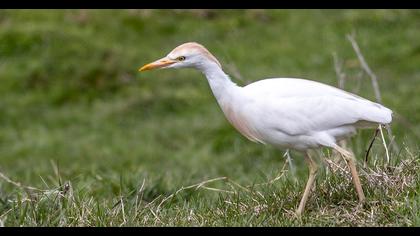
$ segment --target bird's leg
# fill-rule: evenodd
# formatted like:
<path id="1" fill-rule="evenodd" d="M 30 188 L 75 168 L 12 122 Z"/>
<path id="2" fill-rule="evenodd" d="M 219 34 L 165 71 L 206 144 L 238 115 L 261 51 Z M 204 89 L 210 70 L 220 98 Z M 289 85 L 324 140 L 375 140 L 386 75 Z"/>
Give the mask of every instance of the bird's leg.
<path id="1" fill-rule="evenodd" d="M 338 146 L 335 146 L 334 149 L 338 151 L 343 157 L 346 161 L 350 169 L 350 170 L 357 194 L 358 194 L 359 202 L 362 203 L 365 201 L 365 196 L 362 188 L 361 185 L 357 170 L 356 169 L 355 160 L 356 160 L 353 153 L 346 150 Z"/>
<path id="2" fill-rule="evenodd" d="M 333 150 L 333 155 L 332 159 L 336 162 L 339 162 L 343 157 L 341 153 L 334 149 Z M 338 145 L 342 148 L 346 150 L 349 150 L 347 151 L 353 153 L 347 146 L 347 140 L 343 139 L 343 140 L 338 141 Z"/>
<path id="3" fill-rule="evenodd" d="M 307 183 L 301 200 L 298 208 L 296 212 L 297 215 L 300 216 L 304 210 L 304 208 L 308 199 L 309 195 L 315 179 L 318 167 L 316 163 L 310 156 L 308 152 L 306 152 L 305 155 L 305 160 L 308 164 L 309 170 L 309 175 Z"/>

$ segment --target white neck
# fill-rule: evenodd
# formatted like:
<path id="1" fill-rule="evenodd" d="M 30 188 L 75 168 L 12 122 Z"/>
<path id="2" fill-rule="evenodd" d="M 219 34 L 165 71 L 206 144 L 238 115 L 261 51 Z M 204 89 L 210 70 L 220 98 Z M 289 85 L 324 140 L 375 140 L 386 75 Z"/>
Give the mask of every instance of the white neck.
<path id="1" fill-rule="evenodd" d="M 234 82 L 232 82 L 227 74 L 222 70 L 216 63 L 210 62 L 203 65 L 198 68 L 206 77 L 213 93 L 219 104 L 220 105 L 226 101 L 233 99 L 235 95 L 237 95 L 241 87 L 237 86 Z"/>

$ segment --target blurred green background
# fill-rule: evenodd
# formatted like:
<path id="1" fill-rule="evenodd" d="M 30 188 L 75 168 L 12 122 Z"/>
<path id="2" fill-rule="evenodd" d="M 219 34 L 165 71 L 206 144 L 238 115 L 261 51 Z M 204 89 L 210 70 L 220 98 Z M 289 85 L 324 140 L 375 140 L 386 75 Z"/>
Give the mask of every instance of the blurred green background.
<path id="1" fill-rule="evenodd" d="M 54 166 L 58 166 L 61 177 L 99 199 L 115 196 L 123 186 L 128 189 L 138 187 L 144 177 L 157 185 L 148 187 L 151 196 L 208 178 L 227 176 L 242 183 L 249 183 L 263 176 L 274 176 L 283 163 L 283 152 L 252 143 L 239 135 L 224 118 L 203 76 L 194 70 L 163 70 L 144 73 L 137 72 L 140 66 L 163 56 L 181 43 L 195 41 L 204 45 L 219 59 L 227 73 L 240 85 L 271 77 L 302 77 L 338 86 L 332 54 L 336 53 L 343 62 L 343 71 L 347 76 L 345 88 L 371 100 L 375 99 L 369 77 L 361 72 L 357 58 L 345 35 L 353 32 L 369 65 L 378 77 L 384 104 L 399 115 L 391 127 L 399 145 L 418 146 L 420 126 L 420 11 L 416 10 L 0 10 L 0 171 L 23 183 L 40 187 L 55 183 Z M 356 154 L 363 155 L 373 131 L 363 131 L 351 142 Z M 296 164 L 302 162 L 296 153 Z M 306 168 L 302 166 L 299 171 L 306 172 Z M 3 189 L 9 187 L 0 182 Z"/>

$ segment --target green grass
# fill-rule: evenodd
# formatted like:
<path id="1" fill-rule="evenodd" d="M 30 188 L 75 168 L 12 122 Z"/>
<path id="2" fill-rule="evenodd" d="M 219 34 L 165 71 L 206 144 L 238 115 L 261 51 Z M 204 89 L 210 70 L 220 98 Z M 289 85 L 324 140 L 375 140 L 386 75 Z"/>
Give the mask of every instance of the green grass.
<path id="1" fill-rule="evenodd" d="M 135 10 L 0 10 L 0 171 L 4 176 L 0 180 L 0 223 L 9 226 L 128 226 L 149 225 L 202 226 L 316 226 L 373 225 L 420 226 L 419 199 L 420 69 L 420 12 L 415 10 L 217 10 L 211 11 Z M 334 166 L 324 165 L 302 219 L 294 218 L 293 211 L 298 203 L 306 181 L 307 169 L 299 153 L 292 153 L 296 173 L 291 172 L 283 157 L 283 151 L 251 143 L 236 132 L 225 119 L 201 74 L 192 70 L 162 71 L 137 73 L 139 66 L 161 57 L 181 43 L 191 41 L 201 42 L 219 59 L 235 81 L 242 85 L 267 77 L 301 77 L 337 85 L 332 53 L 336 53 L 343 62 L 343 69 L 347 76 L 345 88 L 374 101 L 374 96 L 368 75 L 363 74 L 354 52 L 345 35 L 353 32 L 369 65 L 378 77 L 384 104 L 398 114 L 391 128 L 401 150 L 392 152 L 390 166 L 384 167 L 384 149 L 379 138 L 375 143 L 367 166 L 360 165 L 363 185 L 368 201 L 364 208 L 357 207 L 357 200 L 349 175 Z M 349 142 L 361 164 L 373 132 L 364 130 Z M 197 188 L 179 189 L 219 177 L 227 177 Z M 202 187 L 221 189 L 229 192 L 220 192 Z M 240 80 L 234 68 L 240 70 Z M 332 159 L 324 149 L 323 154 Z"/>

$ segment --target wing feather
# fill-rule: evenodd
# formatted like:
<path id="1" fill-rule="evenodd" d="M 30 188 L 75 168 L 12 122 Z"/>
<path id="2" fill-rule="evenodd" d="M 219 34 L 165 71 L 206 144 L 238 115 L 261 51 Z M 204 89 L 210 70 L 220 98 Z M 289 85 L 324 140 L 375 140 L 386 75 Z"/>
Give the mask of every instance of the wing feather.
<path id="1" fill-rule="evenodd" d="M 267 79 L 249 85 L 245 87 L 250 95 L 249 104 L 243 109 L 248 109 L 247 113 L 255 113 L 260 115 L 254 117 L 253 123 L 263 125 L 261 128 L 273 128 L 290 135 L 295 135 L 308 134 L 312 132 L 334 129 L 346 125 L 356 125 L 362 121 L 373 124 L 378 123 L 387 123 L 391 122 L 391 110 L 383 106 L 342 90 L 318 82 L 300 79 Z"/>

